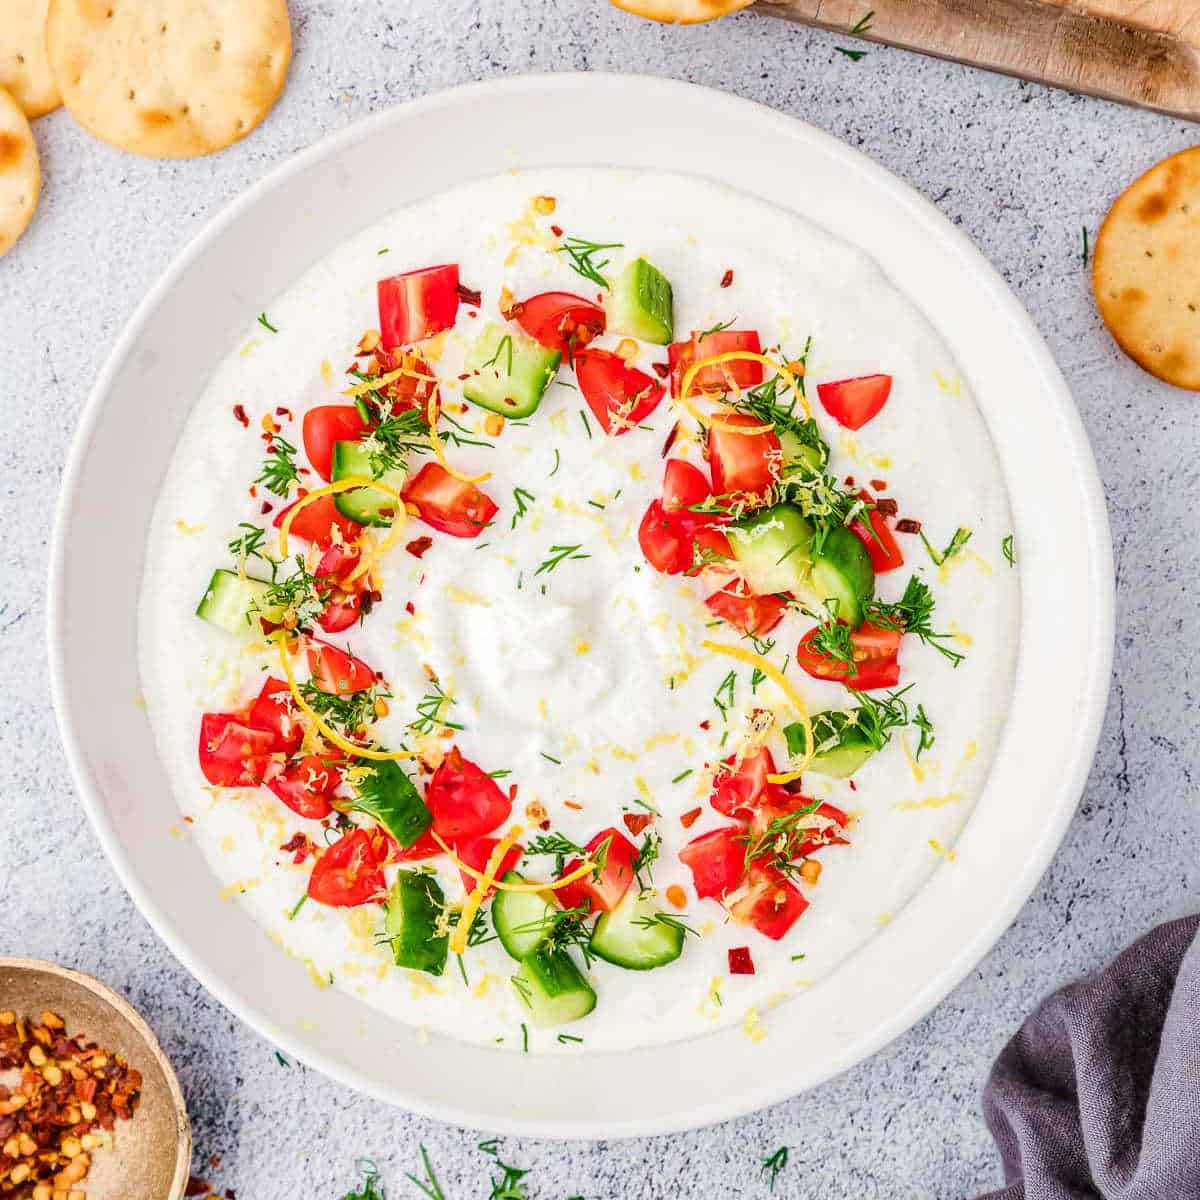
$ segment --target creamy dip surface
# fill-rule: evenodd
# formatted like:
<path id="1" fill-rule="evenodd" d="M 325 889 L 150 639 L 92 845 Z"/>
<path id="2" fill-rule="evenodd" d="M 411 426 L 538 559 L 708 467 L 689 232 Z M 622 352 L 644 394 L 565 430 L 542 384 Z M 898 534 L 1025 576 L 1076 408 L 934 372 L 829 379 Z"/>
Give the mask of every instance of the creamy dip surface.
<path id="1" fill-rule="evenodd" d="M 936 869 L 955 870 L 953 846 L 986 780 L 1009 700 L 1019 626 L 1017 573 L 1001 551 L 1012 529 L 1004 482 L 983 421 L 951 355 L 918 311 L 866 256 L 786 211 L 694 177 L 603 168 L 521 171 L 466 184 L 403 209 L 341 245 L 279 297 L 261 297 L 266 322 L 252 325 L 218 368 L 190 418 L 166 475 L 151 528 L 140 610 L 141 673 L 147 706 L 177 801 L 225 899 L 245 908 L 264 929 L 264 953 L 292 954 L 309 965 L 313 986 L 345 989 L 415 1030 L 522 1050 L 524 1011 L 508 982 L 515 965 L 497 941 L 471 948 L 438 979 L 394 966 L 380 935 L 382 909 L 295 908 L 312 870 L 279 849 L 299 829 L 321 841 L 319 825 L 299 819 L 266 789 L 210 789 L 196 765 L 200 714 L 245 707 L 279 661 L 263 643 L 221 632 L 193 615 L 214 568 L 234 566 L 226 546 L 242 521 L 271 526 L 246 488 L 262 464 L 261 418 L 285 406 L 296 418 L 282 432 L 296 445 L 307 407 L 340 402 L 355 343 L 377 323 L 375 280 L 434 263 L 458 262 L 463 283 L 482 292 L 482 309 L 431 347 L 446 404 L 462 400 L 453 385 L 474 330 L 496 316 L 502 285 L 518 297 L 554 289 L 595 296 L 597 288 L 571 271 L 549 227 L 624 247 L 610 251 L 612 268 L 643 254 L 673 283 L 676 337 L 731 321 L 797 357 L 809 336 L 808 389 L 838 477 L 880 481 L 940 550 L 960 526 L 973 531 L 966 548 L 938 567 L 917 537 L 900 535 L 906 567 L 878 577 L 877 595 L 895 601 L 914 571 L 934 590 L 937 628 L 953 633 L 960 666 L 913 637 L 903 639 L 901 683 L 933 722 L 936 743 L 916 761 L 916 730 L 903 729 L 848 782 L 805 774 L 804 791 L 852 813 L 851 845 L 822 850 L 820 882 L 800 885 L 812 905 L 780 943 L 732 922 L 717 901 L 696 899 L 679 847 L 726 820 L 708 804 L 713 769 L 751 708 L 774 708 L 782 725 L 794 718 L 775 684 L 701 648 L 706 637 L 749 646 L 702 605 L 721 584 L 655 573 L 638 550 L 637 524 L 662 485 L 664 438 L 679 420 L 673 454 L 703 466 L 695 422 L 667 397 L 642 428 L 614 438 L 580 417 L 583 402 L 566 363 L 527 424 L 510 423 L 490 447 L 448 448 L 456 467 L 494 473 L 482 487 L 500 507 L 494 524 L 475 540 L 448 538 L 413 520 L 381 569 L 383 598 L 362 625 L 329 637 L 387 676 L 393 699 L 374 733 L 384 746 L 398 746 L 428 685 L 424 665 L 440 676 L 463 755 L 519 787 L 511 819 L 526 826 L 525 805 L 540 800 L 554 829 L 581 843 L 630 812 L 657 811 L 662 844 L 654 886 L 683 885 L 690 903 L 676 914 L 696 930 L 676 963 L 640 973 L 597 962 L 587 971 L 599 999 L 591 1015 L 562 1029 L 527 1030 L 532 1051 L 575 1053 L 666 1042 L 737 1023 L 755 1040 L 770 1026 L 769 1010 L 817 983 L 885 925 Z M 818 382 L 887 371 L 895 385 L 883 411 L 856 434 L 841 429 L 814 399 Z M 808 677 L 792 664 L 786 674 L 813 710 L 850 707 L 845 688 Z M 812 621 L 795 612 L 770 634 L 779 667 Z M 458 870 L 444 858 L 431 860 L 449 899 L 463 897 Z M 730 976 L 726 952 L 749 945 L 757 974 Z M 570 545 L 581 554 L 537 575 L 552 546 Z M 733 707 L 723 716 L 713 697 L 734 667 Z M 404 541 L 428 532 L 434 545 L 420 560 L 403 551 Z M 666 361 L 664 348 L 641 345 L 637 366 Z M 473 408 L 456 419 L 482 432 L 486 413 Z M 554 860 L 539 857 L 523 869 L 547 878 Z M 556 198 L 552 218 L 532 206 L 537 195 Z M 515 488 L 534 496 L 516 522 Z M 686 830 L 679 816 L 699 806 L 703 815 Z M 607 333 L 594 344 L 612 349 L 620 339 Z M 249 429 L 232 416 L 243 405 Z"/>

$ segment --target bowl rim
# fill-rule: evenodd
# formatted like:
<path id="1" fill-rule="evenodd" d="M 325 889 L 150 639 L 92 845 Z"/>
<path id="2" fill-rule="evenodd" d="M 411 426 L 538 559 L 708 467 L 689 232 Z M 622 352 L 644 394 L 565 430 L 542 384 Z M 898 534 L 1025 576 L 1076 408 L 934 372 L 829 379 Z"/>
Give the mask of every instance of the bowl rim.
<path id="1" fill-rule="evenodd" d="M 65 465 L 56 510 L 49 563 L 47 627 L 52 698 L 68 763 L 94 831 L 127 892 L 174 956 L 219 1001 L 269 1041 L 328 1076 L 383 1101 L 450 1123 L 527 1136 L 594 1139 L 649 1136 L 693 1129 L 756 1111 L 824 1082 L 869 1057 L 928 1014 L 989 952 L 1031 895 L 1053 857 L 1075 813 L 1093 759 L 1107 702 L 1113 653 L 1115 585 L 1107 512 L 1095 460 L 1066 383 L 1031 317 L 975 244 L 909 183 L 834 136 L 767 105 L 698 85 L 655 76 L 594 72 L 563 72 L 510 76 L 448 88 L 394 106 L 327 135 L 277 165 L 212 216 L 175 257 L 139 303 L 118 336 L 85 402 Z M 402 1086 L 382 1084 L 277 1026 L 262 1010 L 201 960 L 142 883 L 135 862 L 126 853 L 99 788 L 88 771 L 80 727 L 66 691 L 65 610 L 65 551 L 70 515 L 79 498 L 80 474 L 113 383 L 152 315 L 187 268 L 264 197 L 327 156 L 390 127 L 457 103 L 485 104 L 499 94 L 600 88 L 640 88 L 664 102 L 698 96 L 766 130 L 797 133 L 876 183 L 916 218 L 934 224 L 947 246 L 974 267 L 976 282 L 1010 325 L 1055 404 L 1054 413 L 1083 496 L 1090 607 L 1084 616 L 1092 656 L 1079 667 L 1083 697 L 1071 750 L 1062 760 L 1057 792 L 1062 798 L 1012 874 L 1005 898 L 945 962 L 939 973 L 871 1031 L 797 1085 L 782 1072 L 731 1100 L 716 1094 L 690 1097 L 686 1108 L 632 1124 L 612 1119 L 529 1117 L 489 1112 L 416 1094 Z"/>

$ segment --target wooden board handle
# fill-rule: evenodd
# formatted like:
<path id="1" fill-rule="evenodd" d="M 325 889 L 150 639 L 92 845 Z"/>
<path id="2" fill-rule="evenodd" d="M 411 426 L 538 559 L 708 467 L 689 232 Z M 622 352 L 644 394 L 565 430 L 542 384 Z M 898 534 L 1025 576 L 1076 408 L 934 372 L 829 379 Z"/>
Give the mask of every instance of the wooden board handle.
<path id="1" fill-rule="evenodd" d="M 846 33 L 873 7 L 874 13 L 866 38 L 1076 91 L 1145 107 L 1200 121 L 1200 14 L 1197 3 L 1175 0 L 1013 0 L 823 0 L 760 0 L 755 10 Z"/>

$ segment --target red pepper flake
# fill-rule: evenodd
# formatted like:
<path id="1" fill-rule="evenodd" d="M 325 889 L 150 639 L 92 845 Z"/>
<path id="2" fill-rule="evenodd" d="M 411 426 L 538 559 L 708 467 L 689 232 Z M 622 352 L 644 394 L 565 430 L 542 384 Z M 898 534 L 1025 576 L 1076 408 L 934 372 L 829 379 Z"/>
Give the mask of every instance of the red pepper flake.
<path id="1" fill-rule="evenodd" d="M 647 814 L 641 814 L 627 813 L 623 815 L 623 821 L 630 833 L 634 836 L 640 835 L 651 822 L 652 818 Z"/>
<path id="2" fill-rule="evenodd" d="M 275 410 L 275 415 L 285 417 L 289 420 L 293 420 L 293 414 L 291 410 L 283 406 L 277 406 Z"/>
<path id="3" fill-rule="evenodd" d="M 851 779 L 852 780 L 848 780 L 849 785 L 852 790 L 857 791 L 857 785 L 855 781 Z"/>
<path id="4" fill-rule="evenodd" d="M 670 369 L 668 364 L 656 362 L 651 364 L 652 368 L 661 380 L 667 378 Z"/>
<path id="5" fill-rule="evenodd" d="M 406 603 L 405 608 L 406 612 L 410 615 L 415 615 L 415 609 L 413 603 L 410 601 Z"/>
<path id="6" fill-rule="evenodd" d="M 871 488 L 876 492 L 887 491 L 887 481 L 879 479 L 872 479 L 869 482 Z"/>
<path id="7" fill-rule="evenodd" d="M 551 224 L 550 229 L 554 236 L 561 238 L 563 235 L 563 228 L 555 224 Z"/>
<path id="8" fill-rule="evenodd" d="M 419 559 L 432 547 L 433 541 L 431 537 L 423 535 L 407 543 L 405 548 L 410 554 Z"/>
<path id="9" fill-rule="evenodd" d="M 846 487 L 855 487 L 855 480 L 853 476 L 849 475 L 845 477 L 844 483 Z"/>
<path id="10" fill-rule="evenodd" d="M 889 498 L 882 498 L 875 501 L 876 511 L 885 517 L 895 517 L 898 512 L 898 504 L 896 500 Z"/>
<path id="11" fill-rule="evenodd" d="M 232 411 L 234 416 L 243 426 L 248 428 L 250 423 L 248 415 L 243 405 L 239 403 L 233 407 Z"/>
<path id="12" fill-rule="evenodd" d="M 749 947 L 743 946 L 728 949 L 728 962 L 730 975 L 755 975 L 755 968 Z"/>
<path id="13" fill-rule="evenodd" d="M 565 807 L 567 807 L 577 811 L 583 811 L 583 806 L 573 801 L 568 800 L 563 802 Z"/>
<path id="14" fill-rule="evenodd" d="M 677 421 L 672 427 L 664 443 L 661 453 L 661 457 L 666 458 L 674 444 L 679 432 L 679 425 Z"/>
<path id="15" fill-rule="evenodd" d="M 899 532 L 911 534 L 920 534 L 922 527 L 921 522 L 915 519 L 905 518 L 898 520 L 895 524 L 895 529 Z"/>
<path id="16" fill-rule="evenodd" d="M 477 308 L 481 306 L 482 300 L 481 291 L 469 288 L 461 283 L 457 285 L 456 291 L 459 299 L 468 305 Z"/>
<path id="17" fill-rule="evenodd" d="M 696 807 L 680 815 L 680 823 L 686 829 L 691 827 L 702 814 L 702 807 Z"/>
<path id="18" fill-rule="evenodd" d="M 727 269 L 721 279 L 719 286 L 723 289 L 730 287 L 734 278 L 734 273 L 732 269 Z"/>
<path id="19" fill-rule="evenodd" d="M 706 731 L 711 728 L 711 721 L 707 719 L 699 723 L 699 728 Z"/>
<path id="20" fill-rule="evenodd" d="M 273 504 L 264 500 L 261 505 L 260 512 L 263 515 L 269 514 L 274 508 Z"/>
<path id="21" fill-rule="evenodd" d="M 249 488 L 249 495 L 254 498 L 256 498 L 258 494 L 256 485 L 252 484 Z"/>

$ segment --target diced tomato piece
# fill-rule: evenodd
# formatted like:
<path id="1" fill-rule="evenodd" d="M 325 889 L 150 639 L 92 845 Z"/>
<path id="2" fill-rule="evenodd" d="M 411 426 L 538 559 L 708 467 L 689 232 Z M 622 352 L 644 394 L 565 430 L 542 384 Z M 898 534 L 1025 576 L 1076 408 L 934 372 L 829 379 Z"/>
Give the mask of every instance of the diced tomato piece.
<path id="1" fill-rule="evenodd" d="M 618 904 L 634 879 L 633 863 L 638 853 L 633 843 L 615 828 L 610 827 L 597 833 L 583 848 L 591 856 L 607 841 L 603 867 L 599 873 L 579 880 L 556 890 L 557 899 L 564 908 L 589 907 L 594 912 L 609 911 Z M 565 864 L 562 876 L 569 875 L 583 864 L 581 859 L 575 859 Z"/>
<path id="2" fill-rule="evenodd" d="M 804 858 L 826 847 L 837 845 L 849 845 L 848 840 L 843 835 L 849 823 L 849 817 L 844 811 L 831 804 L 823 803 L 816 809 L 816 815 L 823 817 L 835 823 L 815 833 L 797 846 L 793 855 L 794 859 Z"/>
<path id="3" fill-rule="evenodd" d="M 379 827 L 368 829 L 360 827 L 346 834 L 326 850 L 317 861 L 309 878 L 307 893 L 310 898 L 325 905 L 339 907 L 354 907 L 370 902 L 382 902 L 386 894 L 386 884 L 382 868 L 395 844 Z"/>
<path id="4" fill-rule="evenodd" d="M 727 957 L 730 975 L 755 975 L 755 968 L 749 947 L 729 947 Z"/>
<path id="5" fill-rule="evenodd" d="M 410 847 L 399 847 L 395 856 L 398 861 L 420 861 L 435 857 L 444 853 L 442 847 L 435 841 L 430 832 L 426 830 Z"/>
<path id="6" fill-rule="evenodd" d="M 584 297 L 564 292 L 547 292 L 535 295 L 520 303 L 516 318 L 521 327 L 534 339 L 548 348 L 558 350 L 569 358 L 606 329 L 606 314 L 602 308 Z"/>
<path id="7" fill-rule="evenodd" d="M 734 920 L 751 925 L 761 934 L 775 941 L 782 939 L 807 908 L 808 901 L 796 886 L 773 868 L 751 865 L 749 892 L 729 907 Z"/>
<path id="8" fill-rule="evenodd" d="M 662 493 L 662 507 L 666 512 L 684 511 L 707 500 L 711 494 L 709 480 L 699 468 L 681 459 L 671 459 L 666 463 Z"/>
<path id="9" fill-rule="evenodd" d="M 744 874 L 746 846 L 744 830 L 739 826 L 723 826 L 688 842 L 679 852 L 680 859 L 692 872 L 694 888 L 698 897 L 720 899 L 738 887 Z"/>
<path id="10" fill-rule="evenodd" d="M 332 812 L 331 798 L 340 781 L 340 773 L 319 756 L 306 755 L 269 780 L 266 785 L 287 807 L 301 817 L 309 819 L 322 819 Z"/>
<path id="11" fill-rule="evenodd" d="M 377 295 L 382 348 L 387 351 L 419 341 L 451 328 L 455 323 L 459 301 L 459 269 L 457 264 L 445 264 L 404 273 L 379 280 L 377 286 Z"/>
<path id="12" fill-rule="evenodd" d="M 692 386 L 694 390 L 715 391 L 744 390 L 762 383 L 764 374 L 762 363 L 754 360 L 737 359 L 702 367 L 697 373 Z M 706 358 L 737 351 L 761 353 L 761 342 L 756 330 L 719 330 L 709 333 L 693 332 L 692 345 L 694 361 L 698 362 Z"/>
<path id="13" fill-rule="evenodd" d="M 380 347 L 374 352 L 381 376 L 403 368 L 405 373 L 384 386 L 381 391 L 391 402 L 391 413 L 396 414 L 413 409 L 426 411 L 430 399 L 438 394 L 437 376 L 426 359 L 416 350 L 389 352 Z"/>
<path id="14" fill-rule="evenodd" d="M 832 382 L 819 384 L 817 390 L 822 405 L 837 422 L 848 429 L 857 430 L 878 414 L 888 400 L 892 386 L 892 375 L 877 374 Z"/>
<path id="15" fill-rule="evenodd" d="M 589 350 L 576 353 L 574 363 L 579 387 L 589 407 L 606 434 L 620 435 L 635 427 L 655 410 L 663 398 L 664 388 L 648 375 L 629 365 L 614 353 L 603 350 Z"/>
<path id="16" fill-rule="evenodd" d="M 716 523 L 700 517 L 692 524 L 693 552 L 692 561 L 688 569 L 688 574 L 698 574 L 701 570 L 708 569 L 733 573 L 735 569 L 733 550 L 725 534 Z"/>
<path id="17" fill-rule="evenodd" d="M 741 812 L 746 815 L 754 809 L 768 787 L 768 776 L 776 772 L 775 764 L 769 749 L 764 746 L 754 754 L 746 757 L 739 763 L 734 755 L 726 759 L 714 778 L 714 787 L 710 799 L 714 808 L 725 816 L 733 816 Z"/>
<path id="18" fill-rule="evenodd" d="M 787 609 L 787 598 L 779 595 L 760 596 L 746 593 L 742 584 L 732 583 L 706 599 L 705 604 L 714 614 L 740 630 L 754 637 L 763 637 L 779 624 Z"/>
<path id="19" fill-rule="evenodd" d="M 341 632 L 355 624 L 362 613 L 362 595 L 366 585 L 366 575 L 351 580 L 350 576 L 359 564 L 360 556 L 356 549 L 334 544 L 326 549 L 315 572 L 317 590 L 326 600 L 325 608 L 319 619 L 322 629 L 329 633 Z"/>
<path id="20" fill-rule="evenodd" d="M 850 634 L 854 664 L 853 671 L 844 661 L 823 655 L 814 645 L 817 627 L 805 634 L 798 645 L 796 661 L 809 674 L 815 678 L 842 682 L 852 690 L 863 691 L 896 686 L 901 675 L 897 657 L 903 630 L 886 628 L 865 621 L 862 626 Z"/>
<path id="21" fill-rule="evenodd" d="M 667 352 L 671 394 L 673 398 L 679 398 L 681 391 L 683 378 L 687 371 L 695 360 L 691 339 L 687 341 L 669 344 Z"/>
<path id="22" fill-rule="evenodd" d="M 357 623 L 361 615 L 361 593 L 343 593 L 340 598 L 330 598 L 318 619 L 318 623 L 324 632 L 333 634 L 345 631 Z"/>
<path id="23" fill-rule="evenodd" d="M 427 462 L 403 490 L 404 499 L 418 508 L 420 519 L 434 528 L 456 537 L 475 538 L 491 521 L 498 510 L 494 502 L 476 485 L 456 478 L 436 462 Z"/>
<path id="24" fill-rule="evenodd" d="M 221 787 L 253 787 L 261 784 L 271 764 L 271 754 L 277 749 L 273 731 L 251 727 L 241 714 L 205 713 L 202 717 L 199 738 L 199 762 L 202 773 L 209 783 Z"/>
<path id="25" fill-rule="evenodd" d="M 300 508 L 290 526 L 288 535 L 304 539 L 322 547 L 329 545 L 334 541 L 334 529 L 338 530 L 343 543 L 353 543 L 363 528 L 337 511 L 333 495 L 325 495 Z M 284 518 L 300 501 L 296 501 L 278 513 L 273 523 L 276 528 L 280 527 Z"/>
<path id="26" fill-rule="evenodd" d="M 325 692 L 337 695 L 347 695 L 370 688 L 376 681 L 376 676 L 370 667 L 359 659 L 333 645 L 315 638 L 308 638 L 306 645 L 307 661 L 315 686 Z"/>
<path id="27" fill-rule="evenodd" d="M 876 509 L 870 509 L 866 514 L 866 520 L 856 520 L 850 526 L 851 531 L 864 543 L 873 564 L 876 574 L 885 573 L 903 566 L 904 558 L 886 517 Z M 859 497 L 870 504 L 874 501 L 869 491 L 859 491 Z"/>
<path id="28" fill-rule="evenodd" d="M 493 837 L 480 837 L 456 843 L 454 850 L 463 863 L 481 873 L 485 871 L 489 861 L 500 840 Z M 516 869 L 524 852 L 521 844 L 514 844 L 504 855 L 498 868 L 492 877 L 501 880 L 507 872 Z M 460 873 L 465 889 L 469 893 L 477 887 L 480 881 L 460 869 Z M 489 887 L 484 897 L 485 900 L 495 892 L 495 887 Z"/>
<path id="29" fill-rule="evenodd" d="M 298 749 L 303 737 L 303 730 L 297 718 L 297 708 L 287 681 L 269 676 L 249 711 L 246 723 L 257 729 L 270 731 L 274 736 L 274 749 L 291 755 Z"/>
<path id="30" fill-rule="evenodd" d="M 367 434 L 369 428 L 355 405 L 322 405 L 310 409 L 303 418 L 302 432 L 304 449 L 314 471 L 326 482 L 331 481 L 333 448 L 337 441 L 358 441 Z"/>
<path id="31" fill-rule="evenodd" d="M 748 414 L 737 413 L 721 416 L 721 424 L 709 428 L 708 445 L 714 493 L 720 496 L 742 493 L 757 496 L 765 494 L 779 478 L 782 461 L 782 453 L 779 440 L 774 431 L 746 433 L 735 432 L 735 428 L 763 429 L 763 422 Z"/>
<path id="32" fill-rule="evenodd" d="M 445 840 L 453 843 L 486 835 L 506 821 L 511 813 L 512 802 L 493 779 L 472 762 L 463 758 L 457 747 L 452 746 L 426 786 L 426 802 L 433 816 L 433 829 Z"/>
<path id="33" fill-rule="evenodd" d="M 649 506 L 639 527 L 638 535 L 639 545 L 647 561 L 658 571 L 665 574 L 678 574 L 688 569 L 693 563 L 693 526 L 680 514 L 665 511 L 660 500 L 653 500 Z"/>

